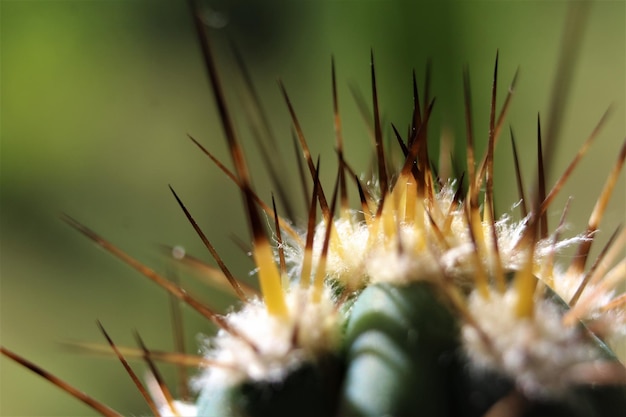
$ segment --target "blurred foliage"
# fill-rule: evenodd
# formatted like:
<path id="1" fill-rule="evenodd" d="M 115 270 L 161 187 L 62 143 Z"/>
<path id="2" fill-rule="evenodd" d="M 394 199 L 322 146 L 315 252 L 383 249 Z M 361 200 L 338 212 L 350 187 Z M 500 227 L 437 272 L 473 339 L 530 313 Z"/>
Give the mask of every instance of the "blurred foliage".
<path id="1" fill-rule="evenodd" d="M 229 160 L 185 4 L 182 0 L 33 2 L 1 1 L 1 214 L 1 342 L 127 415 L 145 414 L 147 409 L 120 365 L 111 359 L 99 359 L 66 351 L 57 342 L 69 340 L 102 341 L 93 321 L 100 319 L 119 345 L 133 345 L 131 330 L 138 329 L 150 347 L 171 350 L 169 303 L 163 292 L 92 245 L 57 219 L 60 212 L 67 212 L 132 254 L 161 271 L 167 269 L 155 243 L 183 244 L 190 252 L 208 257 L 166 187 L 172 183 L 234 272 L 245 277 L 251 266 L 231 237 L 248 238 L 237 189 L 185 138 L 188 132 L 200 140 L 225 162 Z M 466 1 L 462 2 L 327 1 L 289 2 L 239 0 L 206 2 L 205 16 L 216 44 L 228 96 L 235 112 L 246 97 L 228 45 L 228 38 L 241 47 L 281 145 L 276 151 L 288 160 L 288 176 L 297 190 L 288 115 L 274 79 L 281 77 L 289 92 L 314 154 L 321 153 L 327 183 L 331 183 L 334 162 L 329 56 L 335 54 L 348 161 L 358 170 L 368 170 L 370 146 L 364 123 L 350 94 L 352 84 L 369 100 L 369 52 L 374 51 L 387 137 L 390 121 L 402 129 L 409 122 L 411 101 L 410 76 L 412 67 L 423 81 L 428 58 L 433 64 L 432 92 L 437 98 L 430 139 L 435 147 L 444 124 L 457 139 L 457 156 L 461 162 L 464 133 L 461 73 L 464 65 L 470 65 L 478 152 L 484 150 L 493 63 L 496 50 L 500 51 L 499 104 L 518 64 L 522 72 L 509 119 L 515 130 L 528 184 L 534 167 L 536 115 L 546 113 L 567 2 Z M 556 223 L 567 194 L 576 194 L 569 219 L 575 231 L 581 230 L 624 135 L 625 3 L 600 1 L 593 7 L 575 76 L 560 147 L 552 173 L 560 173 L 611 102 L 615 113 L 550 214 Z M 1 363 L 0 415 L 90 415 L 94 412 L 39 378 L 3 359 Z M 508 137 L 505 133 L 496 154 L 499 173 L 496 184 L 500 212 L 507 212 L 516 198 Z M 625 203 L 623 175 L 604 222 L 606 236 L 623 220 Z M 185 318 L 189 351 L 196 350 L 196 334 L 213 330 L 192 311 Z M 256 151 L 248 154 L 260 195 L 269 200 L 270 186 Z M 184 284 L 219 309 L 225 310 L 230 301 L 184 277 Z M 254 149 L 242 114 L 236 117 L 248 149 Z M 165 369 L 170 381 L 174 381 L 172 369 Z M 293 192 L 302 208 L 300 190 Z"/>

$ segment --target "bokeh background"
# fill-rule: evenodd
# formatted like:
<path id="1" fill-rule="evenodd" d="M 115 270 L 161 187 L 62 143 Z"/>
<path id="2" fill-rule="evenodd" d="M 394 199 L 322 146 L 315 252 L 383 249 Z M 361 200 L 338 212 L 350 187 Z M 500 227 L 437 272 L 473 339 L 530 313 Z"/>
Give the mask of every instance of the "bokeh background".
<path id="1" fill-rule="evenodd" d="M 185 3 L 181 0 L 51 1 L 0 1 L 1 66 L 1 254 L 1 343 L 127 415 L 147 415 L 148 409 L 117 361 L 72 352 L 59 343 L 68 340 L 103 341 L 94 322 L 99 318 L 119 345 L 134 345 L 132 332 L 138 329 L 150 348 L 172 349 L 168 295 L 62 223 L 57 215 L 67 212 L 158 271 L 170 268 L 157 244 L 183 244 L 189 252 L 210 259 L 166 187 L 172 184 L 234 272 L 245 279 L 253 265 L 232 238 L 249 239 L 237 189 L 185 137 L 192 133 L 225 162 L 230 162 Z M 304 212 L 292 151 L 288 113 L 275 82 L 280 76 L 289 91 L 314 154 L 321 154 L 328 187 L 335 168 L 330 79 L 330 54 L 336 58 L 347 158 L 357 170 L 369 169 L 371 143 L 348 86 L 355 86 L 370 102 L 369 53 L 375 51 L 381 108 L 386 122 L 385 133 L 390 138 L 390 121 L 404 130 L 409 121 L 411 101 L 410 72 L 414 67 L 421 81 L 428 58 L 433 64 L 433 93 L 437 98 L 430 139 L 435 147 L 443 125 L 463 143 L 462 67 L 470 65 L 478 152 L 484 149 L 493 63 L 496 51 L 500 51 L 499 106 L 518 65 L 520 77 L 509 119 L 515 131 L 528 185 L 533 177 L 537 112 L 546 116 L 568 2 L 475 1 L 453 2 L 336 1 L 262 2 L 238 0 L 205 2 L 204 16 L 210 25 L 229 99 L 235 112 L 260 195 L 269 201 L 270 186 L 241 111 L 246 96 L 228 44 L 230 38 L 241 48 L 268 113 L 279 145 L 275 151 L 288 161 L 283 176 L 291 183 L 297 208 Z M 550 178 L 553 182 L 610 104 L 615 108 L 599 138 L 550 212 L 551 224 L 557 223 L 566 195 L 575 194 L 569 218 L 572 233 L 581 230 L 625 135 L 626 2 L 597 2 L 591 7 L 566 109 L 564 127 Z M 51 385 L 4 358 L 0 362 L 0 416 L 88 416 L 96 413 Z M 517 199 L 508 133 L 504 134 L 496 153 L 498 211 L 509 211 Z M 624 218 L 626 199 L 623 173 L 602 225 L 603 241 Z M 195 352 L 198 333 L 211 334 L 213 327 L 186 308 L 184 322 L 189 350 Z M 184 285 L 222 312 L 233 300 L 182 276 Z M 167 379 L 176 386 L 173 369 L 163 366 Z M 457 146 L 459 162 L 465 156 Z M 145 365 L 136 362 L 140 374 Z"/>

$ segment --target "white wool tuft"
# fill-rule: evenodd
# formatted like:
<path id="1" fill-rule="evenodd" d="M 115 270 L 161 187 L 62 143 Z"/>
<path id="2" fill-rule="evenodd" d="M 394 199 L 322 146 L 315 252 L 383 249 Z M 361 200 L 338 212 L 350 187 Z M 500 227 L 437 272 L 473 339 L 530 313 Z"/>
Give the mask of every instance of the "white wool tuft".
<path id="1" fill-rule="evenodd" d="M 336 238 L 331 240 L 327 255 L 326 272 L 327 277 L 338 281 L 352 289 L 362 288 L 367 282 L 367 277 L 365 267 L 365 262 L 369 252 L 368 243 L 369 232 L 365 223 L 357 220 L 357 212 L 353 210 L 348 218 L 340 218 L 333 221 L 333 228 Z M 314 242 L 315 265 L 317 263 L 321 254 L 326 233 L 326 225 L 323 220 L 316 228 Z"/>
<path id="2" fill-rule="evenodd" d="M 381 241 L 371 249 L 366 259 L 366 269 L 372 283 L 387 282 L 403 285 L 417 281 L 430 281 L 441 277 L 441 269 L 435 256 L 429 249 L 418 250 L 418 240 L 422 238 L 419 231 L 412 227 L 403 226 L 399 227 L 400 239 L 403 248 L 400 249 L 397 241 L 391 241 L 386 244 Z"/>
<path id="3" fill-rule="evenodd" d="M 226 315 L 226 321 L 255 345 L 256 351 L 246 341 L 223 330 L 219 331 L 211 340 L 204 357 L 224 366 L 210 367 L 194 381 L 194 386 L 198 391 L 208 386 L 220 387 L 233 385 L 245 381 L 281 381 L 289 371 L 306 361 L 312 360 L 335 349 L 339 339 L 340 321 L 329 289 L 326 287 L 319 302 L 312 302 L 312 289 L 293 288 L 285 295 L 289 313 L 286 319 L 269 315 L 266 306 L 259 300 L 251 301 L 240 310 Z"/>
<path id="4" fill-rule="evenodd" d="M 577 307 L 583 306 L 577 310 L 577 318 L 591 328 L 593 328 L 594 333 L 606 341 L 613 340 L 617 340 L 626 335 L 626 311 L 622 308 L 611 309 L 607 311 L 603 308 L 608 305 L 615 299 L 617 290 L 610 286 L 606 287 L 601 284 L 588 283 L 583 290 L 577 303 Z M 556 267 L 553 276 L 553 289 L 564 301 L 569 302 L 577 291 L 586 275 L 586 273 L 582 273 L 574 276 Z"/>
<path id="5" fill-rule="evenodd" d="M 381 226 L 376 228 L 368 227 L 364 221 L 359 220 L 359 211 L 351 210 L 349 215 L 333 220 L 333 231 L 327 256 L 326 277 L 339 282 L 353 290 L 361 288 L 369 283 L 388 282 L 404 285 L 413 281 L 437 279 L 443 271 L 448 277 L 454 277 L 455 282 L 463 287 L 473 287 L 475 272 L 475 248 L 469 232 L 465 213 L 462 205 L 449 212 L 454 197 L 453 184 L 447 184 L 434 196 L 439 209 L 430 213 L 440 228 L 446 220 L 445 214 L 449 213 L 452 218 L 449 229 L 443 235 L 446 247 L 442 247 L 440 239 L 428 220 L 420 227 L 397 220 L 399 237 L 385 237 Z M 527 230 L 529 218 L 516 221 L 506 214 L 498 219 L 495 224 L 499 255 L 504 271 L 520 270 L 526 261 L 527 252 L 519 250 L 516 246 Z M 536 273 L 540 276 L 540 266 L 548 257 L 584 240 L 583 235 L 556 241 L 551 236 L 536 243 L 534 256 Z M 483 239 L 487 250 L 480 251 L 480 261 L 489 275 L 493 276 L 495 255 L 492 239 L 491 224 L 483 222 L 481 226 Z M 284 246 L 286 257 L 291 266 L 290 277 L 300 277 L 305 248 L 292 244 Z M 315 229 L 313 256 L 313 274 L 319 261 L 326 232 L 326 224 L 322 220 Z M 371 236 L 372 229 L 376 231 L 377 236 Z"/>
<path id="6" fill-rule="evenodd" d="M 512 378 L 520 390 L 529 397 L 542 397 L 562 394 L 571 384 L 571 371 L 577 365 L 598 359 L 598 350 L 581 326 L 563 326 L 560 309 L 550 300 L 542 300 L 535 303 L 533 318 L 518 318 L 514 312 L 518 294 L 513 290 L 509 290 L 505 294 L 491 293 L 489 300 L 485 300 L 475 290 L 469 297 L 469 308 L 479 327 L 489 339 L 490 344 L 485 343 L 477 329 L 466 323 L 462 329 L 462 338 L 465 351 L 477 369 L 485 368 L 495 370 Z"/>

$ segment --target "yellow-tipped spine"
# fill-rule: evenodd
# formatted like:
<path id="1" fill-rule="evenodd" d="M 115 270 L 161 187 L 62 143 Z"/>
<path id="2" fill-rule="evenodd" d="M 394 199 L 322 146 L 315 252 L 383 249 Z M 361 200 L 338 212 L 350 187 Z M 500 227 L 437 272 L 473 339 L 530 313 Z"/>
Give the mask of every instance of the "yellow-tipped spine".
<path id="1" fill-rule="evenodd" d="M 261 289 L 269 315 L 285 318 L 289 315 L 281 283 L 281 278 L 277 267 L 274 260 L 274 255 L 270 246 L 267 240 L 263 240 L 255 243 L 253 251 L 253 257 L 258 269 L 258 273 Z"/>

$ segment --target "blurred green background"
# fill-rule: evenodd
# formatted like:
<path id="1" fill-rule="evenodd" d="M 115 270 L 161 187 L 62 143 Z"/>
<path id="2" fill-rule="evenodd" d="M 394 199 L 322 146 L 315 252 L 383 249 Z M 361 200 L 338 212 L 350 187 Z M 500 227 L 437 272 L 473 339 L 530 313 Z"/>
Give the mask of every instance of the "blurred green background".
<path id="1" fill-rule="evenodd" d="M 57 219 L 60 212 L 68 213 L 159 271 L 168 269 L 156 243 L 183 244 L 189 252 L 209 258 L 166 187 L 172 184 L 233 271 L 244 278 L 252 267 L 231 237 L 248 238 L 238 190 L 186 139 L 186 132 L 195 136 L 226 162 L 230 162 L 184 1 L 180 0 L 119 1 L 0 1 L 1 46 L 1 258 L 1 343 L 127 415 L 147 415 L 148 409 L 118 362 L 70 352 L 58 343 L 66 340 L 103 341 L 94 321 L 100 319 L 118 345 L 134 345 L 132 331 L 138 329 L 150 348 L 172 349 L 168 299 L 164 292 L 90 243 Z M 367 170 L 371 151 L 367 131 L 348 88 L 355 84 L 369 101 L 369 52 L 375 51 L 380 98 L 389 137 L 391 121 L 403 132 L 411 114 L 410 70 L 415 67 L 421 81 L 428 57 L 433 63 L 433 94 L 437 96 L 430 140 L 435 143 L 442 125 L 449 127 L 457 139 L 463 140 L 461 68 L 470 65 L 478 152 L 484 149 L 493 61 L 497 48 L 500 52 L 500 106 L 517 65 L 522 69 L 509 120 L 515 130 L 528 185 L 532 179 L 537 111 L 546 116 L 567 2 L 520 2 L 490 1 L 442 2 L 340 1 L 259 2 L 239 0 L 206 3 L 205 18 L 215 27 L 212 31 L 228 97 L 235 112 L 241 108 L 243 85 L 228 48 L 228 36 L 240 46 L 267 109 L 282 153 L 290 161 L 284 175 L 292 184 L 297 205 L 302 212 L 302 198 L 295 179 L 288 114 L 274 80 L 283 78 L 315 156 L 320 152 L 329 187 L 335 167 L 330 80 L 330 55 L 336 58 L 347 158 L 356 169 Z M 613 116 L 549 214 L 554 226 L 567 195 L 575 194 L 569 218 L 572 233 L 581 230 L 625 134 L 625 2 L 598 2 L 592 7 L 568 103 L 564 128 L 552 172 L 553 182 L 610 104 L 614 105 Z M 46 382 L 3 358 L 0 362 L 0 416 L 87 416 L 95 413 Z M 509 141 L 505 133 L 496 154 L 498 209 L 504 213 L 517 200 Z M 241 111 L 236 115 L 261 197 L 269 201 L 270 188 Z M 626 199 L 623 173 L 602 225 L 603 241 L 624 218 Z M 198 333 L 211 334 L 213 327 L 186 308 L 185 321 L 189 351 L 196 350 Z M 223 312 L 232 300 L 184 278 L 183 283 Z M 173 369 L 162 367 L 174 387 Z"/>

